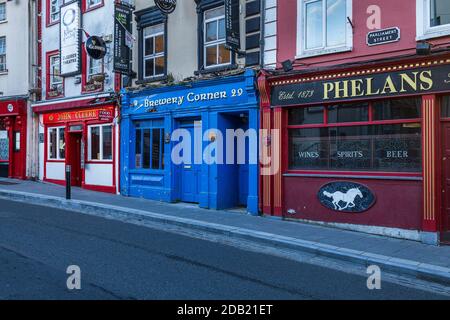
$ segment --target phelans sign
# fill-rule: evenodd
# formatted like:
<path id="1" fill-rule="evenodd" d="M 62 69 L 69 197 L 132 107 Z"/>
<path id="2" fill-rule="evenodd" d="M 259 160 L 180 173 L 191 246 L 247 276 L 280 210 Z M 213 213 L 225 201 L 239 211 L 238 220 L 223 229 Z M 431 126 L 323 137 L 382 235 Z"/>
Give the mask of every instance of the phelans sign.
<path id="1" fill-rule="evenodd" d="M 272 106 L 284 106 L 331 102 L 394 96 L 416 94 L 430 93 L 450 90 L 450 69 L 449 65 L 439 65 L 426 68 L 410 69 L 398 70 L 394 72 L 375 73 L 371 74 L 368 71 L 366 76 L 337 77 L 332 80 L 322 80 L 274 86 L 272 90 Z"/>

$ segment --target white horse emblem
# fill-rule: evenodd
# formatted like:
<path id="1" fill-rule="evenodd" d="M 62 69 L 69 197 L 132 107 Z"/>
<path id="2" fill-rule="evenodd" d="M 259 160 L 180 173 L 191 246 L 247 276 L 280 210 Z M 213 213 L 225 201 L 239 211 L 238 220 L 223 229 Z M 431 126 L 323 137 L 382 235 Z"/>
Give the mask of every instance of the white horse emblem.
<path id="1" fill-rule="evenodd" d="M 352 208 L 355 207 L 355 202 L 354 204 L 356 197 L 364 198 L 359 188 L 352 188 L 354 189 L 350 189 L 345 193 L 338 191 L 332 193 L 325 191 L 323 193 L 326 197 L 331 198 L 332 198 L 332 204 L 334 205 L 334 209 L 337 210 L 342 211 L 348 208 Z M 338 204 L 341 202 L 345 203 L 345 206 L 342 207 Z"/>

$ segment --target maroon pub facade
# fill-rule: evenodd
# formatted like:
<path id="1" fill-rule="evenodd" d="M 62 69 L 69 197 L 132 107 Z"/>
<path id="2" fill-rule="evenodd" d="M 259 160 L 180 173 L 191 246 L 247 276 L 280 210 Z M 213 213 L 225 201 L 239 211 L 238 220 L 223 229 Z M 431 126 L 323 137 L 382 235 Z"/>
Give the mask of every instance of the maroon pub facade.
<path id="1" fill-rule="evenodd" d="M 277 47 L 277 70 L 261 71 L 258 81 L 261 98 L 261 129 L 273 130 L 263 134 L 263 149 L 279 167 L 273 174 L 260 176 L 260 209 L 264 214 L 289 219 L 293 219 L 436 244 L 449 242 L 450 224 L 450 20 L 444 13 L 450 6 L 447 1 L 433 0 L 370 1 L 335 0 L 295 1 L 278 1 L 277 16 Z M 373 23 L 381 22 L 377 29 L 373 29 Z M 280 146 L 280 152 L 275 152 L 274 144 Z M 420 51 L 417 47 L 418 43 L 426 48 Z"/>

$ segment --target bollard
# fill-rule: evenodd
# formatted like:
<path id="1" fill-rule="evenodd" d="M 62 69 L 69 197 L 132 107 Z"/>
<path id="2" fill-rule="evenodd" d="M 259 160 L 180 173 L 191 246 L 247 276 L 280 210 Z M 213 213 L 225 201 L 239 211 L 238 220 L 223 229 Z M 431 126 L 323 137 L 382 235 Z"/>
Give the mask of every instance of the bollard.
<path id="1" fill-rule="evenodd" d="M 71 199 L 71 165 L 66 165 L 66 199 L 69 200 Z"/>

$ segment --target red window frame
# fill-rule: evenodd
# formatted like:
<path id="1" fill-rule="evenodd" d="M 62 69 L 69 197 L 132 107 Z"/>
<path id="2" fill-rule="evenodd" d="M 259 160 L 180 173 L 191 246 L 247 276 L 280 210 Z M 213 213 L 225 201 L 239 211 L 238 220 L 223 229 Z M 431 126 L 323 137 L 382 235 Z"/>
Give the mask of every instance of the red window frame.
<path id="1" fill-rule="evenodd" d="M 88 93 L 99 92 L 103 92 L 104 90 L 104 82 L 99 89 L 90 90 L 86 90 L 85 87 L 87 83 L 88 64 L 88 60 L 89 58 L 86 51 L 85 47 L 85 43 L 82 43 L 82 82 L 81 93 L 83 94 Z M 102 69 L 103 73 L 105 67 L 103 61 Z"/>
<path id="2" fill-rule="evenodd" d="M 60 21 L 60 17 L 58 20 L 52 21 L 50 19 L 50 0 L 46 0 L 46 27 L 49 27 L 58 24 Z"/>
<path id="3" fill-rule="evenodd" d="M 104 0 L 100 0 L 102 1 L 98 4 L 89 8 L 86 2 L 90 0 L 82 0 L 82 13 L 86 13 L 95 10 L 104 6 Z"/>
<path id="4" fill-rule="evenodd" d="M 53 50 L 55 51 L 50 51 L 46 53 L 46 100 L 54 99 L 64 97 L 65 87 L 65 80 L 63 76 L 62 80 L 63 78 L 62 85 L 62 93 L 56 96 L 54 96 L 50 97 L 48 94 L 50 90 L 50 76 L 51 78 L 50 72 L 51 74 L 50 65 L 50 59 L 51 57 L 56 55 L 60 55 L 60 54 L 59 50 Z"/>
<path id="5" fill-rule="evenodd" d="M 321 170 L 297 169 L 289 169 L 289 153 L 290 149 L 289 142 L 289 129 L 302 129 L 338 127 L 365 126 L 413 123 L 420 123 L 422 129 L 423 127 L 423 117 L 411 119 L 379 120 L 373 120 L 374 109 L 373 106 L 374 101 L 361 101 L 368 103 L 368 121 L 333 123 L 328 123 L 328 107 L 337 104 L 327 104 L 313 105 L 316 106 L 324 106 L 323 118 L 324 116 L 323 123 L 317 124 L 295 125 L 290 125 L 288 122 L 288 110 L 298 108 L 304 108 L 314 106 L 312 105 L 286 108 L 285 113 L 285 123 L 283 135 L 285 143 L 284 146 L 285 153 L 284 154 L 283 167 L 286 168 L 285 173 L 288 174 L 332 175 L 353 176 L 371 176 L 375 177 L 379 176 L 398 177 L 407 177 L 420 178 L 423 174 L 423 163 L 422 166 L 422 171 L 420 172 L 370 171 L 356 171 Z M 352 103 L 350 102 L 343 102 L 339 104 Z M 407 97 L 401 97 L 398 99 L 405 98 L 409 98 Z M 418 98 L 417 96 L 415 97 L 408 97 L 411 98 Z"/>

